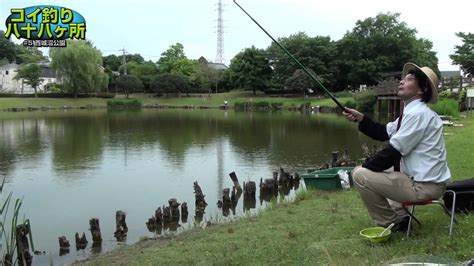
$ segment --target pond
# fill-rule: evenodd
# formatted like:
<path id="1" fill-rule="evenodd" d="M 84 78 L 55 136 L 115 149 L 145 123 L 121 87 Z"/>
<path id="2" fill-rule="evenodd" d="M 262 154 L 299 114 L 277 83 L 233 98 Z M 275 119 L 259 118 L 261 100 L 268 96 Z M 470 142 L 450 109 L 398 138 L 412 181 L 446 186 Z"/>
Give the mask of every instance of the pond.
<path id="1" fill-rule="evenodd" d="M 119 244 L 114 237 L 116 210 L 125 211 L 128 228 L 127 244 L 134 243 L 142 237 L 154 237 L 154 233 L 148 231 L 145 223 L 159 206 L 168 205 L 169 198 L 176 198 L 179 203 L 188 202 L 189 216 L 187 223 L 181 223 L 178 232 L 190 227 L 194 220 L 194 205 L 193 182 L 197 181 L 202 189 L 208 204 L 204 216 L 204 221 L 218 218 L 224 220 L 234 216 L 224 217 L 216 204 L 222 197 L 222 190 L 234 186 L 228 174 L 235 171 L 240 182 L 253 181 L 257 182 L 257 201 L 255 206 L 245 206 L 240 200 L 235 209 L 235 215 L 239 216 L 245 212 L 256 213 L 267 203 L 259 200 L 258 187 L 261 178 L 272 178 L 272 172 L 282 168 L 292 173 L 296 172 L 303 173 L 309 168 L 314 168 L 331 159 L 331 151 L 347 149 L 354 160 L 362 156 L 361 143 L 373 143 L 357 131 L 357 124 L 348 122 L 343 117 L 333 114 L 307 114 L 288 112 L 240 112 L 216 110 L 188 110 L 168 109 L 162 110 L 122 111 L 86 110 L 0 114 L 0 176 L 6 178 L 6 191 L 13 191 L 13 198 L 23 198 L 21 213 L 31 221 L 35 249 L 45 251 L 46 255 L 34 256 L 34 264 L 62 264 L 86 257 L 95 252 L 103 252 L 113 249 Z M 91 249 L 91 236 L 88 220 L 92 218 L 99 218 L 103 241 L 100 249 Z M 76 251 L 74 235 L 85 231 L 89 244 L 86 249 Z M 71 245 L 70 253 L 59 255 L 58 236 L 66 236 Z"/>

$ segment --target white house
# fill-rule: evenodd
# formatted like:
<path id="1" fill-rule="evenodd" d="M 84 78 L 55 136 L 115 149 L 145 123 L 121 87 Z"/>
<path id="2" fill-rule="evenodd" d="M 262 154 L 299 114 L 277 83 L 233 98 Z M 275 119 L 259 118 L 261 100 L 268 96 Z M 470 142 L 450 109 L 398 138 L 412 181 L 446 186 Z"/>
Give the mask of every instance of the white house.
<path id="1" fill-rule="evenodd" d="M 30 86 L 25 83 L 23 79 L 15 80 L 14 78 L 20 65 L 13 63 L 5 65 L 0 66 L 0 93 L 4 93 L 27 94 L 34 93 L 34 89 Z M 45 92 L 46 84 L 57 82 L 55 72 L 51 69 L 49 61 L 48 62 L 40 63 L 38 64 L 42 66 L 42 74 L 40 78 L 43 80 L 40 84 L 37 89 L 38 92 Z"/>

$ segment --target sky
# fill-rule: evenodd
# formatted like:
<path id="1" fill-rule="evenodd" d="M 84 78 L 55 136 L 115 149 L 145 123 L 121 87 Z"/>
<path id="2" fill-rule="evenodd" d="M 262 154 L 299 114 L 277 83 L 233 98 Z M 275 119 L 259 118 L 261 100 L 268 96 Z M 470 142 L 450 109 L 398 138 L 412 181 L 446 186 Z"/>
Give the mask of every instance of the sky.
<path id="1" fill-rule="evenodd" d="M 202 56 L 211 61 L 215 61 L 217 48 L 217 0 L 113 0 L 0 0 L 0 29 L 6 31 L 4 20 L 10 15 L 10 8 L 21 8 L 36 5 L 56 5 L 71 8 L 84 16 L 87 24 L 86 38 L 92 40 L 94 44 L 105 55 L 122 53 L 118 49 L 124 49 L 129 53 L 138 53 L 148 60 L 157 61 L 161 53 L 177 42 L 183 43 L 185 53 L 188 58 L 197 59 Z M 311 36 L 330 36 L 332 40 L 338 40 L 354 28 L 356 22 L 383 12 L 400 12 L 400 20 L 407 23 L 409 27 L 417 29 L 417 38 L 425 38 L 433 42 L 433 49 L 437 54 L 440 70 L 459 70 L 459 66 L 453 65 L 449 57 L 454 51 L 454 46 L 463 44 L 459 38 L 455 36 L 456 32 L 474 32 L 474 23 L 472 16 L 474 1 L 470 0 L 437 1 L 419 0 L 402 0 L 398 1 L 374 0 L 343 1 L 339 0 L 322 1 L 313 0 L 238 0 L 239 4 L 248 12 L 275 38 L 284 37 L 302 31 Z M 228 66 L 231 60 L 238 52 L 253 45 L 258 48 L 267 48 L 271 43 L 271 39 L 250 20 L 231 0 L 222 0 L 224 7 L 224 52 L 225 62 Z"/>

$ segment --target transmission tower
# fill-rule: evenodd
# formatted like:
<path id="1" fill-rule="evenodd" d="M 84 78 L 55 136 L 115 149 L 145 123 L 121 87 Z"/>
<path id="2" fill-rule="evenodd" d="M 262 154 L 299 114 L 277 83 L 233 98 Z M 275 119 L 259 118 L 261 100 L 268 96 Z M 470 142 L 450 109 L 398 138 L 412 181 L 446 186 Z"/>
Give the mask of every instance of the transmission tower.
<path id="1" fill-rule="evenodd" d="M 215 62 L 218 63 L 224 63 L 224 35 L 223 14 L 223 7 L 222 0 L 219 0 L 217 6 L 218 4 L 217 12 L 218 10 L 217 29 L 217 52 Z"/>

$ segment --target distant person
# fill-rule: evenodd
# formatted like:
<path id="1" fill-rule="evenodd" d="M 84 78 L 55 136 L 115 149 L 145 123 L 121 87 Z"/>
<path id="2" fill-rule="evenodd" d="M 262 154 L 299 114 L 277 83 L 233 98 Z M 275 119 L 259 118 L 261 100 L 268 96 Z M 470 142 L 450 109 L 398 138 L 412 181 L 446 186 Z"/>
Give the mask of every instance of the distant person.
<path id="1" fill-rule="evenodd" d="M 348 120 L 359 122 L 359 130 L 371 138 L 381 141 L 388 141 L 388 145 L 372 157 L 367 159 L 362 165 L 353 169 L 353 181 L 372 219 L 380 226 L 386 227 L 392 223 L 396 223 L 392 230 L 399 231 L 407 231 L 409 218 L 401 207 L 400 202 L 415 202 L 440 198 L 446 190 L 446 184 L 450 182 L 451 174 L 447 164 L 445 144 L 442 131 L 443 123 L 436 113 L 428 107 L 426 103 L 435 103 L 438 99 L 438 76 L 428 67 L 419 67 L 411 63 L 406 63 L 403 69 L 402 79 L 399 84 L 398 96 L 402 98 L 404 105 L 403 115 L 394 121 L 384 125 L 377 123 L 356 110 L 347 108 L 349 112 L 344 113 Z M 395 171 L 387 169 L 394 167 Z M 400 167 L 400 171 L 396 171 Z"/>

